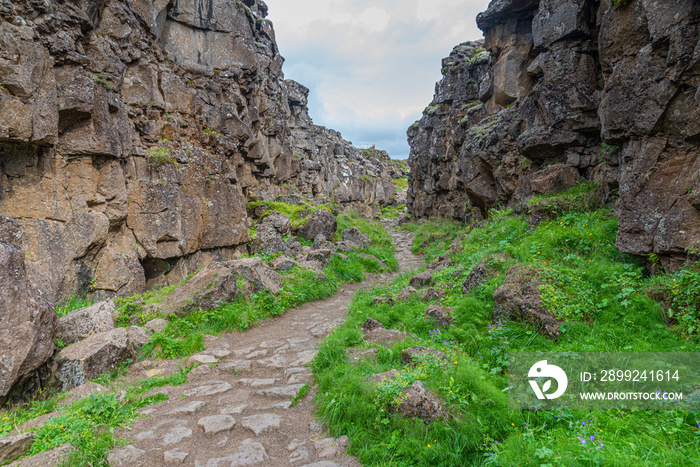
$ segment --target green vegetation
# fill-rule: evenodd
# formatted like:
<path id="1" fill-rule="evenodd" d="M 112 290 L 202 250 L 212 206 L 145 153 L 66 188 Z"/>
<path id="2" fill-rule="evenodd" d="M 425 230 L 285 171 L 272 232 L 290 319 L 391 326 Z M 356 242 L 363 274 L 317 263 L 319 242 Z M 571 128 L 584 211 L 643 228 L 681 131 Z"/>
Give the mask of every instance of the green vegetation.
<path id="1" fill-rule="evenodd" d="M 126 394 L 120 396 L 116 390 L 110 393 L 93 395 L 64 407 L 58 407 L 62 396 L 54 396 L 43 401 L 34 401 L 4 414 L 0 414 L 0 435 L 7 436 L 19 425 L 36 417 L 61 410 L 61 412 L 35 431 L 35 442 L 27 455 L 34 455 L 65 444 L 71 444 L 75 449 L 67 464 L 73 466 L 85 466 L 106 465 L 107 454 L 122 441 L 114 434 L 116 429 L 123 428 L 141 416 L 138 412 L 140 408 L 167 400 L 167 396 L 161 394 L 144 397 L 144 392 L 167 385 L 181 385 L 186 383 L 189 369 L 182 369 L 168 376 L 160 376 L 141 381 L 126 389 Z"/>
<path id="2" fill-rule="evenodd" d="M 279 315 L 292 308 L 307 302 L 322 299 L 333 295 L 342 283 L 363 281 L 367 272 L 373 273 L 382 272 L 381 261 L 393 271 L 398 267 L 391 238 L 382 226 L 367 219 L 354 211 L 339 214 L 336 240 L 340 239 L 345 228 L 354 227 L 369 235 L 373 244 L 364 250 L 347 253 L 347 259 L 342 260 L 337 256 L 332 257 L 324 270 L 327 280 L 318 280 L 316 272 L 296 267 L 282 275 L 283 286 L 277 295 L 264 291 L 248 297 L 243 294 L 234 302 L 225 304 L 213 310 L 198 311 L 182 317 L 170 316 L 167 327 L 162 332 L 153 335 L 150 342 L 140 350 L 142 357 L 171 359 L 188 356 L 203 349 L 203 335 L 246 330 L 263 320 Z M 117 300 L 118 314 L 117 323 L 125 327 L 134 322 L 143 323 L 160 316 L 147 305 L 160 303 L 177 285 L 155 289 L 138 296 Z M 290 212 L 304 207 L 279 203 L 267 203 L 272 209 Z M 368 259 L 362 255 L 374 255 Z"/>
<path id="3" fill-rule="evenodd" d="M 56 313 L 59 318 L 62 317 L 75 310 L 90 306 L 94 303 L 87 298 L 86 294 L 82 295 L 75 295 L 66 302 L 56 307 Z"/>
<path id="4" fill-rule="evenodd" d="M 259 217 L 260 221 L 264 221 L 269 216 L 276 212 L 289 216 L 291 225 L 294 229 L 300 227 L 305 224 L 308 215 L 320 209 L 324 209 L 332 213 L 338 208 L 331 204 L 315 205 L 310 203 L 294 204 L 289 204 L 281 202 L 267 201 L 256 201 L 247 203 L 248 212 L 261 207 L 265 208 L 264 212 Z"/>
<path id="5" fill-rule="evenodd" d="M 392 205 L 382 208 L 381 212 L 380 217 L 384 219 L 398 218 L 405 214 L 405 204 L 399 205 Z"/>
<path id="6" fill-rule="evenodd" d="M 218 138 L 222 136 L 222 134 L 208 128 L 205 128 L 201 131 L 204 133 L 213 137 Z"/>
<path id="7" fill-rule="evenodd" d="M 295 406 L 308 394 L 310 390 L 310 386 L 306 383 L 305 385 L 301 387 L 296 395 L 290 398 L 291 402 L 292 402 L 291 407 Z"/>
<path id="8" fill-rule="evenodd" d="M 618 146 L 611 145 L 604 142 L 601 144 L 600 162 L 604 162 L 611 156 L 616 153 L 620 150 L 620 147 Z"/>
<path id="9" fill-rule="evenodd" d="M 359 176 L 359 179 L 364 182 L 371 182 L 373 178 L 373 177 L 370 176 L 365 174 L 363 174 Z"/>
<path id="10" fill-rule="evenodd" d="M 424 111 L 424 113 L 430 116 L 434 115 L 438 110 L 440 107 L 440 105 L 434 105 L 432 106 L 428 106 Z"/>
<path id="11" fill-rule="evenodd" d="M 402 177 L 397 179 L 393 179 L 392 181 L 394 185 L 397 190 L 402 190 L 407 188 L 408 186 L 408 182 L 407 177 Z"/>
<path id="12" fill-rule="evenodd" d="M 574 187 L 556 194 L 540 195 L 533 197 L 528 204 L 531 212 L 535 209 L 543 211 L 551 216 L 556 216 L 565 212 L 591 212 L 595 210 L 600 206 L 603 195 L 601 188 L 596 183 L 587 182 L 578 184 Z"/>
<path id="13" fill-rule="evenodd" d="M 172 155 L 171 143 L 167 139 L 159 142 L 157 147 L 148 148 L 147 162 L 150 167 L 157 168 L 167 164 L 177 166 L 178 164 L 176 160 Z"/>
<path id="14" fill-rule="evenodd" d="M 446 221 L 407 225 L 414 234 L 414 252 L 424 252 L 429 263 L 446 252 L 455 264 L 433 273 L 434 285 L 448 294 L 439 302 L 454 309 L 454 325 L 444 330 L 423 317 L 428 304 L 414 297 L 406 302 L 372 304 L 375 296 L 394 297 L 407 285 L 411 274 L 400 276 L 394 283 L 358 293 L 351 307 L 349 320 L 326 339 L 312 365 L 319 384 L 319 412 L 334 436 L 349 435 L 351 452 L 365 465 L 435 465 L 562 466 L 617 465 L 624 466 L 699 465 L 700 459 L 699 416 L 683 410 L 552 410 L 518 411 L 507 409 L 507 356 L 510 351 L 648 351 L 700 351 L 697 335 L 699 313 L 700 273 L 691 266 L 679 273 L 650 279 L 638 260 L 616 249 L 617 221 L 610 211 L 589 199 L 598 188 L 586 184 L 559 195 L 536 198 L 534 205 L 555 205 L 553 217 L 531 227 L 527 215 L 516 215 L 510 210 L 492 210 L 489 221 L 471 227 Z M 511 265 L 536 272 L 542 283 L 539 296 L 550 312 L 566 321 L 557 340 L 547 339 L 528 323 L 507 321 L 492 323 L 495 290 L 503 283 Z M 389 408 L 400 403 L 404 389 L 418 380 L 444 400 L 450 417 L 427 424 L 391 413 Z M 390 328 L 405 330 L 415 336 L 386 349 L 364 341 L 359 328 L 371 316 Z M 412 367 L 401 364 L 400 350 L 416 344 L 436 349 L 448 355 L 447 361 L 427 359 Z M 464 296 L 461 285 L 474 266 L 484 260 L 494 273 Z M 345 352 L 350 347 L 377 348 L 376 357 L 349 364 Z M 365 380 L 368 376 L 393 369 L 401 371 L 395 380 L 376 385 Z M 664 310 L 651 296 L 663 296 Z"/>
<path id="15" fill-rule="evenodd" d="M 99 84 L 105 88 L 111 91 L 112 89 L 112 85 L 107 79 L 107 75 L 103 72 L 102 72 L 98 75 L 94 75 L 92 76 L 93 82 Z"/>

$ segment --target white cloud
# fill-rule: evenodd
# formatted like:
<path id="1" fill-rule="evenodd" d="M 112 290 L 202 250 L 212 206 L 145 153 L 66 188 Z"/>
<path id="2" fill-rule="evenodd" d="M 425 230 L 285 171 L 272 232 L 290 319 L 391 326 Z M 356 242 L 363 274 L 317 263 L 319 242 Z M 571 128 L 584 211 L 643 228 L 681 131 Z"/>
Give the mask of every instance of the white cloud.
<path id="1" fill-rule="evenodd" d="M 441 60 L 460 42 L 477 39 L 482 36 L 475 23 L 476 14 L 489 6 L 487 0 L 332 0 L 267 0 L 270 18 L 274 23 L 279 47 L 286 60 L 284 70 L 287 78 L 295 79 L 310 88 L 310 112 L 316 123 L 336 129 L 357 145 L 375 145 L 388 150 L 395 157 L 405 157 L 408 153 L 405 132 L 408 126 L 415 121 L 432 98 L 435 82 L 440 79 Z"/>

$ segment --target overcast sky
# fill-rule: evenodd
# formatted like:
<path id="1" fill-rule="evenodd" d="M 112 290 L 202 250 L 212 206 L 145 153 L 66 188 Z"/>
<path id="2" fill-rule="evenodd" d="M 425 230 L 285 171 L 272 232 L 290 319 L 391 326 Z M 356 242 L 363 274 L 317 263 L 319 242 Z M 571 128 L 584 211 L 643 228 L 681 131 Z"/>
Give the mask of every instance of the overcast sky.
<path id="1" fill-rule="evenodd" d="M 273 21 L 281 54 L 285 57 L 284 73 L 286 78 L 293 79 L 310 88 L 309 107 L 314 122 L 337 130 L 359 147 L 376 144 L 377 148 L 388 150 L 392 157 L 404 159 L 408 156 L 406 131 L 432 99 L 435 83 L 440 79 L 441 59 L 447 56 L 455 46 L 464 41 L 480 39 L 482 35 L 475 22 L 476 15 L 488 6 L 489 0 L 265 0 L 269 7 L 269 18 Z"/>

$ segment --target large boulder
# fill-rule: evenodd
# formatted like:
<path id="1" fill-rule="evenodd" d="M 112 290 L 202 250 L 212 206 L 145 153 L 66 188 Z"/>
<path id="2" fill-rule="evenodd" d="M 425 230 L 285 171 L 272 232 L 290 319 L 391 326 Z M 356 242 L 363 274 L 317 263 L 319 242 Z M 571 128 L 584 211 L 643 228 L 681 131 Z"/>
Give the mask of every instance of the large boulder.
<path id="1" fill-rule="evenodd" d="M 424 316 L 426 319 L 430 319 L 434 320 L 440 329 L 445 329 L 451 325 L 453 321 L 453 315 L 454 311 L 452 308 L 446 307 L 438 304 L 434 304 L 429 306 Z"/>
<path id="2" fill-rule="evenodd" d="M 334 254 L 337 250 L 336 246 L 331 242 L 327 240 L 324 234 L 320 234 L 315 237 L 312 247 L 314 250 L 323 249 L 331 250 Z"/>
<path id="3" fill-rule="evenodd" d="M 536 271 L 518 266 L 511 266 L 506 272 L 506 277 L 503 283 L 494 293 L 495 304 L 493 314 L 493 321 L 499 321 L 505 319 L 526 321 L 536 327 L 545 337 L 555 338 L 560 335 L 559 327 L 563 322 L 547 311 L 542 302 L 539 287 L 543 284 Z"/>
<path id="4" fill-rule="evenodd" d="M 360 249 L 367 248 L 372 243 L 368 234 L 363 233 L 354 227 L 348 227 L 343 232 L 342 237 L 344 241 L 349 242 L 355 245 Z"/>
<path id="5" fill-rule="evenodd" d="M 114 370 L 120 363 L 135 356 L 133 348 L 129 346 L 127 328 L 118 328 L 111 331 L 94 335 L 85 340 L 63 349 L 56 357 L 58 367 L 56 378 L 65 390 L 80 386 L 87 381 L 95 378 L 106 372 Z"/>
<path id="6" fill-rule="evenodd" d="M 398 342 L 400 342 L 411 336 L 411 334 L 391 329 L 386 329 L 382 323 L 370 317 L 363 325 L 361 329 L 367 342 L 372 342 L 387 347 L 389 347 Z"/>
<path id="7" fill-rule="evenodd" d="M 78 309 L 71 312 L 59 319 L 58 326 L 58 337 L 64 344 L 69 345 L 85 339 L 94 334 L 110 331 L 114 328 L 114 316 L 116 316 L 116 311 L 112 302 L 108 301 L 103 301 L 84 308 Z"/>
<path id="8" fill-rule="evenodd" d="M 475 288 L 481 285 L 488 280 L 496 276 L 496 272 L 484 261 L 481 261 L 474 266 L 462 285 L 462 290 L 463 294 L 468 294 Z"/>
<path id="9" fill-rule="evenodd" d="M 13 436 L 0 438 L 0 463 L 4 463 L 26 454 L 29 450 L 34 442 L 34 437 L 33 433 L 23 433 Z"/>
<path id="10" fill-rule="evenodd" d="M 278 212 L 276 212 L 266 218 L 264 222 L 271 224 L 280 235 L 286 236 L 290 234 L 291 228 L 290 217 Z"/>
<path id="11" fill-rule="evenodd" d="M 220 305 L 234 300 L 236 296 L 236 281 L 239 274 L 226 264 L 219 262 L 213 262 L 193 277 L 187 283 L 176 288 L 163 302 L 160 306 L 162 312 L 166 315 L 174 314 L 183 315 L 199 309 L 207 310 L 215 308 Z"/>
<path id="12" fill-rule="evenodd" d="M 296 262 L 293 260 L 285 256 L 279 256 L 269 263 L 269 264 L 275 271 L 282 272 L 288 271 L 292 269 L 296 266 Z"/>
<path id="13" fill-rule="evenodd" d="M 279 232 L 271 222 L 266 222 L 258 226 L 256 234 L 255 245 L 255 249 L 267 255 L 282 254 L 287 256 L 291 256 L 291 251 Z"/>
<path id="14" fill-rule="evenodd" d="M 421 381 L 417 381 L 407 389 L 403 391 L 400 404 L 395 407 L 390 407 L 391 411 L 402 415 L 408 418 L 417 418 L 422 420 L 426 423 L 446 417 L 446 412 L 443 401 L 433 393 L 425 388 Z"/>
<path id="15" fill-rule="evenodd" d="M 432 273 L 428 270 L 423 272 L 412 277 L 409 282 L 409 286 L 416 288 L 420 288 L 429 286 L 432 282 L 433 278 L 432 277 Z"/>
<path id="16" fill-rule="evenodd" d="M 327 264 L 329 259 L 332 255 L 333 251 L 329 249 L 315 249 L 307 254 L 305 261 L 309 262 L 310 261 L 316 261 L 320 263 L 325 267 Z"/>
<path id="17" fill-rule="evenodd" d="M 323 209 L 320 209 L 312 213 L 306 218 L 301 226 L 296 229 L 296 234 L 301 237 L 312 242 L 319 234 L 323 234 L 327 239 L 332 237 L 337 229 L 337 220 L 331 213 Z"/>
<path id="18" fill-rule="evenodd" d="M 6 396 L 15 383 L 20 383 L 29 377 L 53 355 L 57 324 L 57 317 L 53 307 L 40 297 L 28 280 L 25 269 L 23 250 L 16 245 L 0 242 L 0 399 Z"/>
<path id="19" fill-rule="evenodd" d="M 248 282 L 252 292 L 256 292 L 268 290 L 274 294 L 277 294 L 282 286 L 281 277 L 277 272 L 257 257 L 252 257 L 226 262 L 226 266 L 244 278 Z"/>

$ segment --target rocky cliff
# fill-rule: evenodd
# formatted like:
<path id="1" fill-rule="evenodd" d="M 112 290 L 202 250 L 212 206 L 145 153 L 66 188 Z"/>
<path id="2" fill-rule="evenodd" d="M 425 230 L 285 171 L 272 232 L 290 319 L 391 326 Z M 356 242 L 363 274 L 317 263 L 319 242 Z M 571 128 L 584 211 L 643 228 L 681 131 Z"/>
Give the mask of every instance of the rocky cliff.
<path id="1" fill-rule="evenodd" d="M 665 1 L 649 0 L 605 1 L 587 0 L 494 0 L 476 21 L 486 37 L 483 43 L 461 43 L 443 63 L 443 79 L 437 84 L 435 97 L 421 119 L 407 131 L 411 145 L 408 210 L 415 216 L 443 216 L 461 219 L 485 216 L 489 208 L 502 205 L 522 210 L 531 196 L 567 189 L 585 178 L 603 185 L 607 192 L 618 192 L 619 233 L 617 243 L 620 250 L 637 255 L 658 254 L 665 266 L 674 268 L 700 247 L 700 25 L 700 4 L 692 0 Z"/>
<path id="2" fill-rule="evenodd" d="M 392 174 L 400 176 L 386 159 L 366 156 L 334 132 L 312 125 L 305 106 L 307 90 L 294 82 L 285 82 L 272 24 L 266 17 L 268 7 L 260 0 L 71 0 L 42 1 L 0 0 L 0 239 L 24 247 L 28 276 L 46 300 L 56 303 L 89 288 L 94 299 L 143 292 L 146 282 L 176 281 L 214 259 L 229 260 L 249 240 L 245 202 L 293 192 L 375 207 L 390 201 L 393 194 Z"/>

